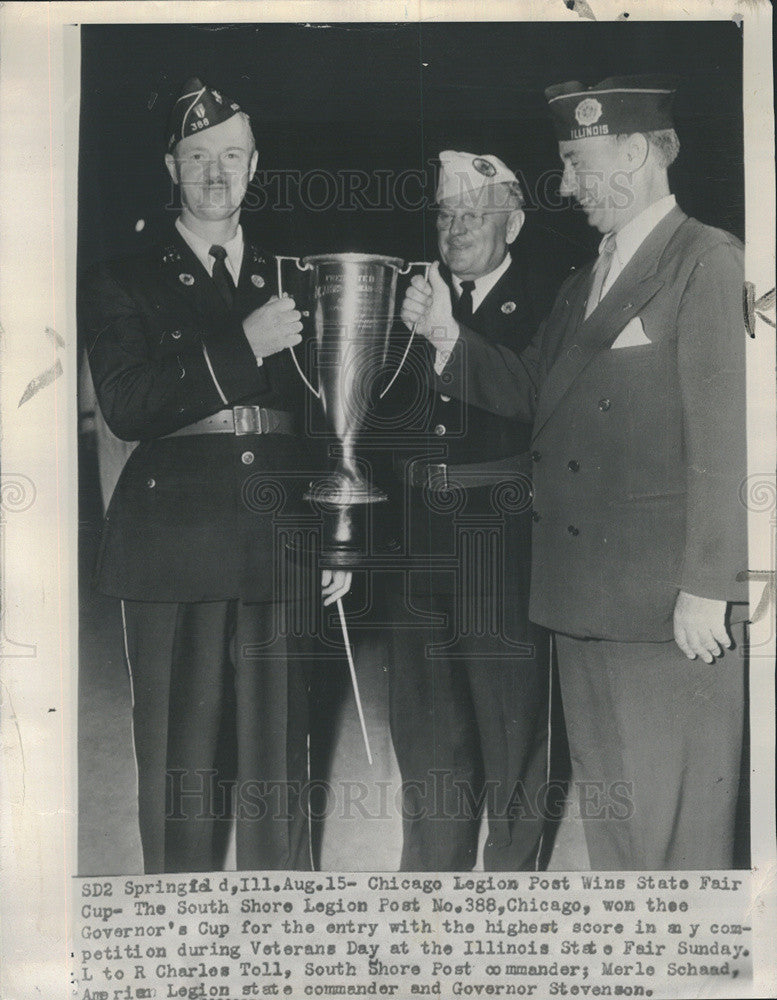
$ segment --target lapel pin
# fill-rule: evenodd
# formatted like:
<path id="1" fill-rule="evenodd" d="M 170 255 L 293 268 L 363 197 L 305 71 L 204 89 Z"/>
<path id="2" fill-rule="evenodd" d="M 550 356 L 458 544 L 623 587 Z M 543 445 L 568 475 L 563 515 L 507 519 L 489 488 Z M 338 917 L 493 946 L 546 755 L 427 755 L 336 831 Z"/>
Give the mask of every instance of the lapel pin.
<path id="1" fill-rule="evenodd" d="M 194 278 L 190 273 L 183 273 L 179 274 L 179 281 L 186 286 L 190 286 L 194 284 Z"/>
<path id="2" fill-rule="evenodd" d="M 501 308 L 502 314 L 508 315 L 512 313 L 516 310 L 516 306 L 515 302 L 511 301 L 507 301 L 502 304 Z"/>
<path id="3" fill-rule="evenodd" d="M 258 274 L 251 274 L 251 280 L 254 286 L 260 289 L 264 287 L 266 283 L 264 278 Z"/>

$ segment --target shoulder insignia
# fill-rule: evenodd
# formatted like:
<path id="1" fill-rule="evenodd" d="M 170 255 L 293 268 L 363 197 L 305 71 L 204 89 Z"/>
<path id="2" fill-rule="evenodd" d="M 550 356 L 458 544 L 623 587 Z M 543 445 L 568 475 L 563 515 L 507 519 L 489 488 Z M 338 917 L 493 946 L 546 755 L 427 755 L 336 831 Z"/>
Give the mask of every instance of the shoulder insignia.
<path id="1" fill-rule="evenodd" d="M 162 254 L 162 260 L 164 264 L 181 261 L 180 252 L 173 245 L 169 245 L 162 248 L 161 252 Z"/>

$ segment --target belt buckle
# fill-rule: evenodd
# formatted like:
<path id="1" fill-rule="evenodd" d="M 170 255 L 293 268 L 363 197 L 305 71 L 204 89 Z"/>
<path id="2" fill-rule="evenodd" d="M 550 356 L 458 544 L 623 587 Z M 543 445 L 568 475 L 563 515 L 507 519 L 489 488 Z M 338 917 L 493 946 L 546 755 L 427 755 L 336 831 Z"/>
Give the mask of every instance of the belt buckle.
<path id="1" fill-rule="evenodd" d="M 253 405 L 242 405 L 233 407 L 234 431 L 236 436 L 240 436 L 251 434 L 262 433 L 261 420 L 261 408 Z"/>
<path id="2" fill-rule="evenodd" d="M 426 467 L 426 483 L 427 489 L 440 492 L 445 492 L 449 491 L 448 466 L 444 463 L 430 464 Z"/>

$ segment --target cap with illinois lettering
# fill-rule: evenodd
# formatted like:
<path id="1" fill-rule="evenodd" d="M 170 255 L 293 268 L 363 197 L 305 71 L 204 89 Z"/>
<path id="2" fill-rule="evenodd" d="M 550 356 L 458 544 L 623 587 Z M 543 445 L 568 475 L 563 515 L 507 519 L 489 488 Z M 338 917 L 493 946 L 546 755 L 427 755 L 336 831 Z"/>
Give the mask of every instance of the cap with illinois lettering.
<path id="1" fill-rule="evenodd" d="M 180 140 L 221 123 L 242 110 L 237 103 L 228 99 L 215 89 L 204 85 L 198 77 L 192 77 L 185 83 L 181 94 L 172 109 L 168 125 L 168 151 L 172 151 L 175 146 Z"/>
<path id="2" fill-rule="evenodd" d="M 545 94 L 552 116 L 557 139 L 561 141 L 600 136 L 652 131 L 673 128 L 672 104 L 678 81 L 676 77 L 660 75 L 638 75 L 608 78 L 587 89 L 578 80 L 547 87 Z"/>

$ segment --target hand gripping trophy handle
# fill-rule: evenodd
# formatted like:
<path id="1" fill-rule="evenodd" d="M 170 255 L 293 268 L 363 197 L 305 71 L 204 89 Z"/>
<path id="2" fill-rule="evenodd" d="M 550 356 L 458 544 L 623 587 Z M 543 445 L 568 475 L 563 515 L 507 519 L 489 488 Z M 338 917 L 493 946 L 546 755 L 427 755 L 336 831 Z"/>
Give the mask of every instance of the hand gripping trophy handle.
<path id="1" fill-rule="evenodd" d="M 413 342 L 417 326 L 417 321 L 411 329 L 409 338 L 402 357 L 396 370 L 390 381 L 382 391 L 379 398 L 383 399 L 390 389 L 403 368 Z M 414 261 L 407 264 L 397 272 L 402 275 L 409 274 L 413 267 L 422 267 L 424 271 L 424 280 L 427 281 L 431 262 L 419 261 Z"/>
<path id="2" fill-rule="evenodd" d="M 303 272 L 312 269 L 310 265 L 300 263 L 300 258 L 293 256 L 276 255 L 277 273 L 277 281 L 278 297 L 281 298 L 284 294 L 282 282 L 282 269 L 283 261 L 293 261 L 298 269 Z M 306 386 L 316 398 L 320 398 L 320 393 L 312 385 L 302 370 L 295 353 L 293 347 L 288 347 L 295 366 L 300 377 Z M 305 309 L 301 314 L 306 317 L 310 314 Z"/>

